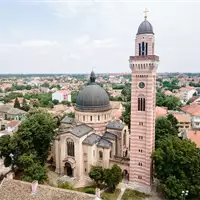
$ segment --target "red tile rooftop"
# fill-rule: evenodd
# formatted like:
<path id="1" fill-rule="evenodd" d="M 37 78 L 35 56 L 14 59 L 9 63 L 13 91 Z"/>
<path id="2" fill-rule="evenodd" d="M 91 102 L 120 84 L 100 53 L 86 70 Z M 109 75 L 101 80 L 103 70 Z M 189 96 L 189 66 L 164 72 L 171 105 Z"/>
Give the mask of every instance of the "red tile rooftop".
<path id="1" fill-rule="evenodd" d="M 160 117 L 165 116 L 168 114 L 168 108 L 166 107 L 162 107 L 156 106 L 156 118 Z"/>
<path id="2" fill-rule="evenodd" d="M 197 148 L 200 148 L 200 130 L 190 130 L 189 132 L 188 130 L 187 137 L 189 139 L 196 144 Z"/>
<path id="3" fill-rule="evenodd" d="M 17 125 L 21 122 L 17 120 L 13 120 L 11 121 L 6 124 L 6 127 L 11 127 L 12 128 L 17 126 Z"/>
<path id="4" fill-rule="evenodd" d="M 193 116 L 200 116 L 200 105 L 198 104 L 190 104 L 192 105 L 187 105 L 183 107 L 180 108 L 181 110 Z"/>
<path id="5" fill-rule="evenodd" d="M 180 122 L 191 122 L 190 116 L 186 115 L 188 114 L 180 113 L 173 113 L 173 116 Z"/>

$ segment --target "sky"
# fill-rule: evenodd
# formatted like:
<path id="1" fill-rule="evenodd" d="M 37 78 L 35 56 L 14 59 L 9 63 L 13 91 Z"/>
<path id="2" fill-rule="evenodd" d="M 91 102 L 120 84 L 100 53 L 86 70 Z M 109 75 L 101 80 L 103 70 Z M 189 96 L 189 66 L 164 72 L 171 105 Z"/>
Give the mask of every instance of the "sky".
<path id="1" fill-rule="evenodd" d="M 160 63 L 158 68 L 158 72 L 200 72 L 200 64 L 199 60 L 200 54 L 200 18 L 199 14 L 200 6 L 200 1 L 176 1 L 162 0 L 158 1 L 110 0 L 94 0 L 90 1 L 84 0 L 80 1 L 72 0 L 71 1 L 59 0 L 0 0 L 0 74 L 5 73 L 89 73 L 93 69 L 96 73 L 123 72 L 130 72 L 128 60 L 130 56 L 134 56 L 134 42 L 138 27 L 144 19 L 144 12 L 145 8 L 149 9 L 148 18 L 149 22 L 153 25 L 155 36 L 155 48 L 156 54 L 160 56 Z"/>

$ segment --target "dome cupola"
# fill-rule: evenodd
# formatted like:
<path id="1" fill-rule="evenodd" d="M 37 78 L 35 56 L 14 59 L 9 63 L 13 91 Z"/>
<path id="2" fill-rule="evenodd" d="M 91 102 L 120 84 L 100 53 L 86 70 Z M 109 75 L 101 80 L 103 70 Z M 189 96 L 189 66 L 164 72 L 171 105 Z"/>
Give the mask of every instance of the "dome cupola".
<path id="1" fill-rule="evenodd" d="M 144 12 L 145 13 L 144 20 L 140 25 L 138 29 L 137 35 L 144 34 L 154 34 L 153 30 L 153 26 L 151 24 L 147 19 L 147 13 L 149 12 L 146 8 Z"/>
<path id="2" fill-rule="evenodd" d="M 152 25 L 151 24 L 148 20 L 145 19 L 140 25 L 138 29 L 137 35 L 144 34 L 154 34 Z"/>
<path id="3" fill-rule="evenodd" d="M 90 84 L 83 89 L 79 92 L 77 97 L 76 102 L 75 108 L 78 110 L 83 111 L 89 111 L 93 112 L 109 110 L 111 109 L 111 107 L 108 95 L 104 89 L 95 83 L 95 81 L 96 77 L 94 72 L 92 70 L 90 77 Z"/>

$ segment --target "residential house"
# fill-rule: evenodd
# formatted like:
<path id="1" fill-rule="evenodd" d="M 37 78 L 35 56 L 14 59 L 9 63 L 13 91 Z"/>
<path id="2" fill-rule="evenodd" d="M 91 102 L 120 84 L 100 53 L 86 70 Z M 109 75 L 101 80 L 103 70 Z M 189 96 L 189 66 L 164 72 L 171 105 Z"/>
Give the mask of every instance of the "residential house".
<path id="1" fill-rule="evenodd" d="M 188 114 L 191 118 L 192 128 L 195 129 L 200 129 L 200 105 L 198 104 L 190 104 L 192 105 L 188 105 L 181 107 L 181 109 L 184 113 Z"/>
<path id="2" fill-rule="evenodd" d="M 115 120 L 120 120 L 120 116 L 121 117 L 124 110 L 124 107 L 123 107 L 121 102 L 119 101 L 110 101 L 112 108 L 113 116 Z"/>
<path id="3" fill-rule="evenodd" d="M 156 118 L 163 117 L 167 116 L 168 112 L 168 108 L 166 107 L 162 107 L 156 106 Z"/>
<path id="4" fill-rule="evenodd" d="M 19 126 L 21 122 L 22 121 L 16 120 L 12 120 L 10 121 L 6 124 L 5 129 L 8 133 L 12 133 L 17 131 Z"/>
<path id="5" fill-rule="evenodd" d="M 61 91 L 57 91 L 52 94 L 52 100 L 58 100 L 60 102 L 65 101 L 67 101 L 71 102 L 71 92 L 67 90 L 59 90 Z"/>
<path id="6" fill-rule="evenodd" d="M 18 120 L 22 119 L 26 114 L 27 112 L 24 111 L 17 108 L 15 108 L 10 105 L 0 105 L 0 117 L 4 118 L 2 119 Z"/>
<path id="7" fill-rule="evenodd" d="M 196 89 L 193 87 L 183 87 L 179 89 L 179 93 L 181 94 L 180 97 L 182 103 L 184 104 L 187 103 L 193 96 L 195 92 L 196 94 Z"/>
<path id="8" fill-rule="evenodd" d="M 188 130 L 191 129 L 191 117 L 187 114 L 186 114 L 183 112 L 172 111 L 170 112 L 169 110 L 169 114 L 171 114 L 176 118 L 178 122 L 179 130 L 180 132 L 184 130 Z"/>

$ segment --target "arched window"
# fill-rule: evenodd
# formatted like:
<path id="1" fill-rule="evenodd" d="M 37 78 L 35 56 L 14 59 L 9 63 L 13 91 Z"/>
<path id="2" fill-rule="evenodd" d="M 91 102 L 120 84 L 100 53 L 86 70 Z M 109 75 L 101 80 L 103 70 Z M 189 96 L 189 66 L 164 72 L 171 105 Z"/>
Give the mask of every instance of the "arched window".
<path id="1" fill-rule="evenodd" d="M 67 141 L 67 155 L 69 156 L 73 156 L 74 158 L 74 143 L 72 139 L 70 138 L 68 138 Z"/>
<path id="2" fill-rule="evenodd" d="M 141 56 L 141 44 L 139 42 L 139 56 Z"/>
<path id="3" fill-rule="evenodd" d="M 143 41 L 142 43 L 142 56 L 146 55 L 145 54 L 145 45 Z"/>
<path id="4" fill-rule="evenodd" d="M 100 116 L 98 114 L 98 121 L 100 121 Z"/>
<path id="5" fill-rule="evenodd" d="M 102 160 L 103 158 L 103 152 L 101 151 L 99 151 L 99 159 Z"/>
<path id="6" fill-rule="evenodd" d="M 85 116 L 83 116 L 83 121 L 85 121 Z"/>
<path id="7" fill-rule="evenodd" d="M 148 54 L 148 43 L 146 43 L 146 49 L 145 47 L 146 52 L 145 52 L 147 56 Z"/>
<path id="8" fill-rule="evenodd" d="M 90 121 L 92 121 L 92 116 L 90 116 Z"/>
<path id="9" fill-rule="evenodd" d="M 110 151 L 110 158 L 112 158 L 112 151 Z"/>
<path id="10" fill-rule="evenodd" d="M 145 111 L 145 106 L 146 102 L 144 101 L 146 101 L 144 96 L 139 96 L 138 99 L 138 111 Z"/>
<path id="11" fill-rule="evenodd" d="M 123 139 L 123 145 L 126 146 L 126 130 L 124 130 Z"/>

